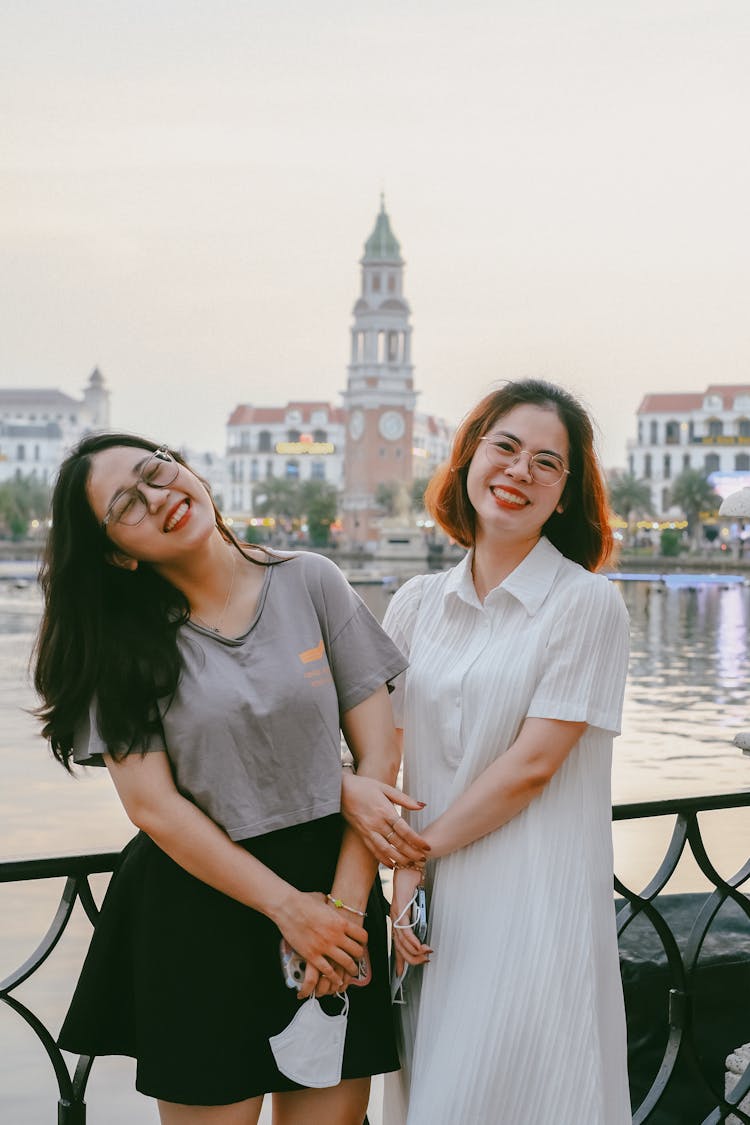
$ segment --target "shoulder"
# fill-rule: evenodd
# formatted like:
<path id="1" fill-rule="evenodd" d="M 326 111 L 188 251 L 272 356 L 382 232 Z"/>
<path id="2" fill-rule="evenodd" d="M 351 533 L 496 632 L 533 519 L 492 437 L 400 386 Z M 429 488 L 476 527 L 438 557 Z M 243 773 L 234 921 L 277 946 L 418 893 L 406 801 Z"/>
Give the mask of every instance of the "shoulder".
<path id="1" fill-rule="evenodd" d="M 327 557 L 314 552 L 301 551 L 297 553 L 278 554 L 282 562 L 274 564 L 281 573 L 285 573 L 290 578 L 309 586 L 325 588 L 339 586 L 348 586 L 346 579 L 337 565 Z"/>
<path id="2" fill-rule="evenodd" d="M 561 598 L 568 602 L 570 610 L 576 613 L 585 612 L 587 616 L 600 616 L 602 621 L 610 623 L 617 621 L 628 623 L 629 618 L 625 604 L 617 584 L 603 573 L 592 573 L 564 556 L 556 578 L 554 595 L 556 600 Z"/>

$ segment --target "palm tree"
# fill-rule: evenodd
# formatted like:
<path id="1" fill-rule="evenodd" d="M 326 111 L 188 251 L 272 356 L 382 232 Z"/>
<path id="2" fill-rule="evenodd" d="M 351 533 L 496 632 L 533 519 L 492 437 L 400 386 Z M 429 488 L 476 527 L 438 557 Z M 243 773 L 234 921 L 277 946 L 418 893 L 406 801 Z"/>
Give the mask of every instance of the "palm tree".
<path id="1" fill-rule="evenodd" d="M 612 474 L 608 481 L 609 500 L 611 508 L 630 525 L 631 519 L 639 514 L 643 515 L 650 512 L 652 505 L 650 488 L 645 481 L 637 479 L 633 474 L 616 472 Z"/>
<path id="2" fill-rule="evenodd" d="M 671 502 L 681 508 L 687 521 L 689 533 L 695 544 L 700 526 L 700 516 L 702 512 L 715 512 L 719 507 L 720 499 L 704 472 L 698 469 L 686 468 L 674 481 L 671 491 Z"/>

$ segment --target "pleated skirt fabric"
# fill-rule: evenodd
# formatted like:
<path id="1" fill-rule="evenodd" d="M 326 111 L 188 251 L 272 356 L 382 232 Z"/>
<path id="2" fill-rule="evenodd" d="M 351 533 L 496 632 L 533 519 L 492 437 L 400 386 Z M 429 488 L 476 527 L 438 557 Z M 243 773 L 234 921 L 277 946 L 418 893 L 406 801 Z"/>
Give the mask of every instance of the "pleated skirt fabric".
<path id="1" fill-rule="evenodd" d="M 137 1059 L 136 1087 L 142 1093 L 171 1102 L 192 1105 L 224 1105 L 273 1091 L 286 1091 L 300 1088 L 278 1072 L 267 1040 L 289 1024 L 299 1007 L 295 991 L 286 988 L 280 964 L 280 932 L 265 915 L 242 905 L 185 872 L 141 832 L 125 848 L 113 875 L 59 1042 L 64 1049 L 88 1055 L 122 1054 Z M 377 880 L 366 909 L 373 979 L 366 988 L 349 988 L 350 1006 L 342 1077 L 351 1079 L 398 1069 L 389 992 L 384 899 Z M 327 890 L 332 884 L 343 824 L 337 815 L 244 841 L 242 846 L 286 880 L 302 891 Z M 340 1011 L 340 1002 L 332 1001 L 332 1013 Z"/>

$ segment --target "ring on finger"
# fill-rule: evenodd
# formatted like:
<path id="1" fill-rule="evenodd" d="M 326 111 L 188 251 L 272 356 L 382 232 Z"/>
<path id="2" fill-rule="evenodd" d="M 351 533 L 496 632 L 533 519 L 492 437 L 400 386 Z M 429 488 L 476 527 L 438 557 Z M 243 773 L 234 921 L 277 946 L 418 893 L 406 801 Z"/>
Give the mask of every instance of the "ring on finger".
<path id="1" fill-rule="evenodd" d="M 389 843 L 391 839 L 395 833 L 395 828 L 392 828 L 391 830 L 385 837 L 386 842 Z"/>

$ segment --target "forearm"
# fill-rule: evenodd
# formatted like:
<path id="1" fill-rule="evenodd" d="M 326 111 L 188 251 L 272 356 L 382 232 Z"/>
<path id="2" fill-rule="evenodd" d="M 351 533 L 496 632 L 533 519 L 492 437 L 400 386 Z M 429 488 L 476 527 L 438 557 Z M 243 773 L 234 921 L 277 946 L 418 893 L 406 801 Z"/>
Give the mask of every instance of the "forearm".
<path id="1" fill-rule="evenodd" d="M 392 723 L 386 689 L 382 688 L 376 695 L 345 715 L 343 719 L 343 729 L 356 764 L 357 776 L 371 778 L 392 786 L 396 781 L 400 764 L 400 744 Z M 347 824 L 344 829 L 338 862 L 331 894 L 358 910 L 364 910 L 377 872 L 377 862 L 357 831 Z"/>
<path id="2" fill-rule="evenodd" d="M 431 857 L 440 857 L 455 851 L 496 830 L 516 816 L 538 797 L 584 731 L 587 724 L 541 719 L 526 720 L 515 743 L 483 772 L 453 804 L 424 831 L 423 835 L 431 846 Z"/>
<path id="3" fill-rule="evenodd" d="M 293 907 L 296 890 L 229 837 L 224 831 L 196 806 L 176 792 L 152 807 L 144 806 L 130 815 L 134 822 L 174 861 L 195 877 L 236 900 L 265 914 L 280 926 Z"/>

